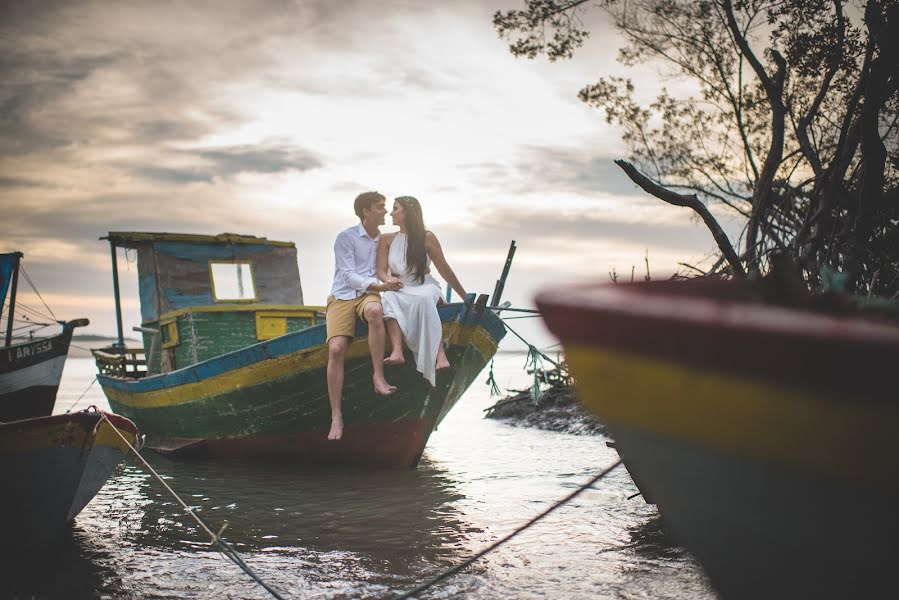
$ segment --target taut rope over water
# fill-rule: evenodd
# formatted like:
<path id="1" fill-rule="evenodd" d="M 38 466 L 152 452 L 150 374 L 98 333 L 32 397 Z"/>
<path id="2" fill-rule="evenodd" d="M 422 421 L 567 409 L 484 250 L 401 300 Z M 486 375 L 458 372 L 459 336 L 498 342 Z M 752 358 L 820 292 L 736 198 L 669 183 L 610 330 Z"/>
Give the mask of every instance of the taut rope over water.
<path id="1" fill-rule="evenodd" d="M 403 600 L 411 598 L 435 585 L 441 581 L 463 570 L 485 555 L 522 532 L 597 483 L 614 470 L 622 463 L 619 459 L 595 476 L 589 481 L 567 496 L 561 499 L 545 510 L 509 534 L 482 550 L 472 557 L 415 587 L 397 596 L 394 600 Z"/>
<path id="2" fill-rule="evenodd" d="M 76 406 L 87 393 L 93 385 L 97 380 L 95 376 L 88 386 L 75 402 L 70 405 L 65 412 L 66 414 L 70 413 L 72 409 Z"/>
<path id="3" fill-rule="evenodd" d="M 233 562 L 271 595 L 278 600 L 285 600 L 282 596 L 268 585 L 257 575 L 250 568 L 234 548 L 220 538 L 220 534 L 224 531 L 227 521 L 218 534 L 214 533 L 160 476 L 112 423 L 104 413 L 101 420 L 105 420 L 151 473 L 181 505 L 184 509 L 210 537 L 213 545 L 217 546 L 220 552 Z"/>

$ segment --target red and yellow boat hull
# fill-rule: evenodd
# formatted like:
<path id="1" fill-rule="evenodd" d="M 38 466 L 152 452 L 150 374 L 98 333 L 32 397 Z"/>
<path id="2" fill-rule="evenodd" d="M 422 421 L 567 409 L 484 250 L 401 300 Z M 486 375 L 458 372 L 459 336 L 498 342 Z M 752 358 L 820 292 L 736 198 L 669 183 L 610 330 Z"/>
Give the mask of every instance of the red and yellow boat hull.
<path id="1" fill-rule="evenodd" d="M 750 290 L 734 282 L 687 281 L 613 286 L 584 286 L 541 294 L 537 300 L 550 329 L 561 339 L 581 400 L 605 422 L 629 471 L 659 508 L 678 539 L 700 559 L 719 591 L 727 598 L 853 595 L 885 584 L 885 567 L 899 556 L 892 541 L 899 532 L 899 516 L 871 511 L 871 506 L 896 506 L 899 499 L 899 395 L 891 378 L 899 359 L 899 330 L 895 326 L 775 307 L 754 302 Z"/>

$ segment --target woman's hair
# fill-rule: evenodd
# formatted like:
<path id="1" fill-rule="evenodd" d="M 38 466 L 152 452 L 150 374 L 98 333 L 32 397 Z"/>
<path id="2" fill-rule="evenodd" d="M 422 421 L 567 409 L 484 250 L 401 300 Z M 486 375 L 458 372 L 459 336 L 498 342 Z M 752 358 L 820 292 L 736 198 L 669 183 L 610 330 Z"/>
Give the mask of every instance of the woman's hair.
<path id="1" fill-rule="evenodd" d="M 411 196 L 400 196 L 394 200 L 404 208 L 407 237 L 406 260 L 408 274 L 413 275 L 420 283 L 424 283 L 424 277 L 428 270 L 428 260 L 425 242 L 426 231 L 421 208 L 419 201 Z"/>

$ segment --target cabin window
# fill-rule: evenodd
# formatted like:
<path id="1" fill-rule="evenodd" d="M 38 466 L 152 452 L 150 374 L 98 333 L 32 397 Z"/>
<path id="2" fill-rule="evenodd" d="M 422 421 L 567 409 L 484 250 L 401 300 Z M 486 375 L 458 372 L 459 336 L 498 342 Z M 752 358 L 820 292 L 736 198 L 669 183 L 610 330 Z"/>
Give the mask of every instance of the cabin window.
<path id="1" fill-rule="evenodd" d="M 251 262 L 234 261 L 236 262 L 210 262 L 210 269 L 214 301 L 254 301 L 257 297 Z"/>

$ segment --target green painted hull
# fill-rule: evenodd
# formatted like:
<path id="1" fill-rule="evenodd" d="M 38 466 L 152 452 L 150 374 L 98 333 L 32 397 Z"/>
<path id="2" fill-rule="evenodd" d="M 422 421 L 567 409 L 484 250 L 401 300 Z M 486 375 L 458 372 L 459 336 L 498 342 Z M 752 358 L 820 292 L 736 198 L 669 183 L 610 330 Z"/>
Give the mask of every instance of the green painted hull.
<path id="1" fill-rule="evenodd" d="M 365 337 L 357 337 L 349 349 L 345 366 L 343 409 L 345 425 L 344 439 L 335 442 L 325 439 L 331 422 L 326 380 L 327 348 L 312 330 L 289 335 L 171 373 L 130 381 L 102 375 L 98 378 L 114 411 L 138 423 L 150 447 L 177 454 L 289 460 L 294 462 L 368 464 L 399 467 L 415 467 L 431 433 L 491 359 L 505 330 L 492 312 L 469 316 L 460 308 L 442 310 L 445 334 L 451 339 L 447 354 L 452 366 L 439 372 L 434 388 L 417 372 L 410 352 L 404 365 L 385 367 L 386 378 L 399 389 L 390 396 L 375 395 L 372 384 L 372 368 Z"/>

